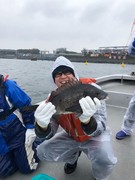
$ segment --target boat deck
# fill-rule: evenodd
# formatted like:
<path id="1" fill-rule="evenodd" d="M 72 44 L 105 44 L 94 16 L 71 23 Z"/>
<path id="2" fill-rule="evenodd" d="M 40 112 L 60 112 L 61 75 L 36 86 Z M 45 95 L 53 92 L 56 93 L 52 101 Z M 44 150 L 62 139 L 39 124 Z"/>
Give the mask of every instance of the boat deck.
<path id="1" fill-rule="evenodd" d="M 122 83 L 117 81 L 115 81 L 105 84 L 101 84 L 102 88 L 107 91 L 108 91 L 109 95 L 109 100 L 107 100 L 108 125 L 111 127 L 112 133 L 112 143 L 114 151 L 115 154 L 118 159 L 118 162 L 115 167 L 111 175 L 110 180 L 135 180 L 134 174 L 135 166 L 135 159 L 134 155 L 135 149 L 135 133 L 134 131 L 133 135 L 123 140 L 116 140 L 115 138 L 115 134 L 119 131 L 121 126 L 122 120 L 131 97 L 134 91 L 135 83 L 135 82 L 131 83 L 127 82 Z M 78 161 L 78 166 L 76 170 L 73 174 L 69 175 L 65 174 L 63 169 L 64 163 L 56 163 L 40 162 L 39 167 L 36 171 L 28 175 L 23 175 L 18 172 L 11 176 L 7 178 L 4 179 L 9 180 L 31 180 L 31 178 L 38 174 L 43 173 L 48 175 L 56 179 L 57 180 L 83 180 L 81 179 L 90 180 L 94 180 L 91 169 L 91 163 L 86 156 L 82 153 Z"/>

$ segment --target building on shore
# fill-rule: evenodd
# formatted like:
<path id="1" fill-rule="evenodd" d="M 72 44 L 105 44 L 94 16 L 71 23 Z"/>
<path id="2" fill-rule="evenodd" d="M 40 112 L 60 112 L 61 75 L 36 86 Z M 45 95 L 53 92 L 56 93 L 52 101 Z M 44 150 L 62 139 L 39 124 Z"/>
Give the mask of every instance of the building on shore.
<path id="1" fill-rule="evenodd" d="M 89 50 L 84 48 L 81 52 L 78 53 L 78 52 L 69 51 L 65 48 L 59 48 L 54 51 L 52 52 L 54 53 L 49 53 L 49 51 L 43 50 L 45 51 L 41 51 L 38 49 L 20 49 L 16 50 L 4 49 L 0 49 L 0 58 L 14 59 L 18 59 L 33 60 L 33 61 L 40 60 L 49 60 L 53 61 L 59 56 L 64 56 L 70 59 L 71 61 L 76 62 L 86 62 L 87 59 L 87 62 L 96 63 L 120 63 L 135 64 L 135 57 L 128 55 L 128 50 L 127 52 L 128 46 L 112 46 L 110 47 L 100 47 L 97 49 L 92 50 L 94 49 Z"/>

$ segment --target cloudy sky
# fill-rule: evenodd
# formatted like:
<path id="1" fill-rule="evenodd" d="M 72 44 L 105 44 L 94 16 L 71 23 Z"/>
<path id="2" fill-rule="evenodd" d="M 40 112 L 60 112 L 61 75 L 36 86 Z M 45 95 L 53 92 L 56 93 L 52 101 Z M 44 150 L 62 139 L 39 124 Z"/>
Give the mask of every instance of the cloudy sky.
<path id="1" fill-rule="evenodd" d="M 12 49 L 37 48 L 41 50 L 48 50 L 51 52 L 59 48 L 67 48 L 67 50 L 75 51 L 80 52 L 83 48 L 90 49 L 98 49 L 99 47 L 114 46 L 125 46 L 128 42 L 128 40 L 131 36 L 131 30 L 135 16 L 135 0 L 11 0 L 0 0 L 0 49 Z"/>

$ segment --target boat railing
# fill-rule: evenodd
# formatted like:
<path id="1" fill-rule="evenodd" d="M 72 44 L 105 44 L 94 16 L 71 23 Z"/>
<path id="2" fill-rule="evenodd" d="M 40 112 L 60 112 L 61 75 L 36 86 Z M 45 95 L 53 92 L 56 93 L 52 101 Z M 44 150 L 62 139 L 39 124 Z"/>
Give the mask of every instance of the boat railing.
<path id="1" fill-rule="evenodd" d="M 106 104 L 109 106 L 112 106 L 121 108 L 125 108 L 124 109 L 128 107 L 129 102 L 132 96 L 132 94 L 128 93 L 124 93 L 113 91 L 105 91 L 108 93 L 108 97 L 110 97 L 106 100 Z"/>
<path id="2" fill-rule="evenodd" d="M 114 75 L 101 76 L 103 77 L 96 78 L 96 80 L 97 84 L 101 84 L 107 81 L 111 81 L 118 80 L 122 83 L 124 80 L 135 81 L 135 76 L 122 74 L 112 74 Z"/>

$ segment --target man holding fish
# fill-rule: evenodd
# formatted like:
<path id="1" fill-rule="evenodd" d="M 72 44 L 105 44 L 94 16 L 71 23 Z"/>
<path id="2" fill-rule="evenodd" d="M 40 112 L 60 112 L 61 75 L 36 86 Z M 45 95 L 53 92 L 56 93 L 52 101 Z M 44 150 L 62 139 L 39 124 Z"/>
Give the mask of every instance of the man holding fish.
<path id="1" fill-rule="evenodd" d="M 106 98 L 107 94 L 103 91 L 94 83 L 92 83 L 89 85 L 91 89 L 81 83 L 73 65 L 69 60 L 62 56 L 61 56 L 56 59 L 52 71 L 52 78 L 54 82 L 58 89 L 51 94 L 47 100 L 41 103 L 35 112 L 36 123 L 35 132 L 39 138 L 47 138 L 44 142 L 37 147 L 37 155 L 41 161 L 64 162 L 66 163 L 64 167 L 65 173 L 69 174 L 75 171 L 77 165 L 77 161 L 81 151 L 86 154 L 88 158 L 92 163 L 92 171 L 93 175 L 96 180 L 106 180 L 109 178 L 114 166 L 117 162 L 117 158 L 114 156 L 110 140 L 110 128 L 106 125 L 107 121 L 105 98 Z M 63 127 L 63 131 L 57 132 L 59 126 Z"/>

